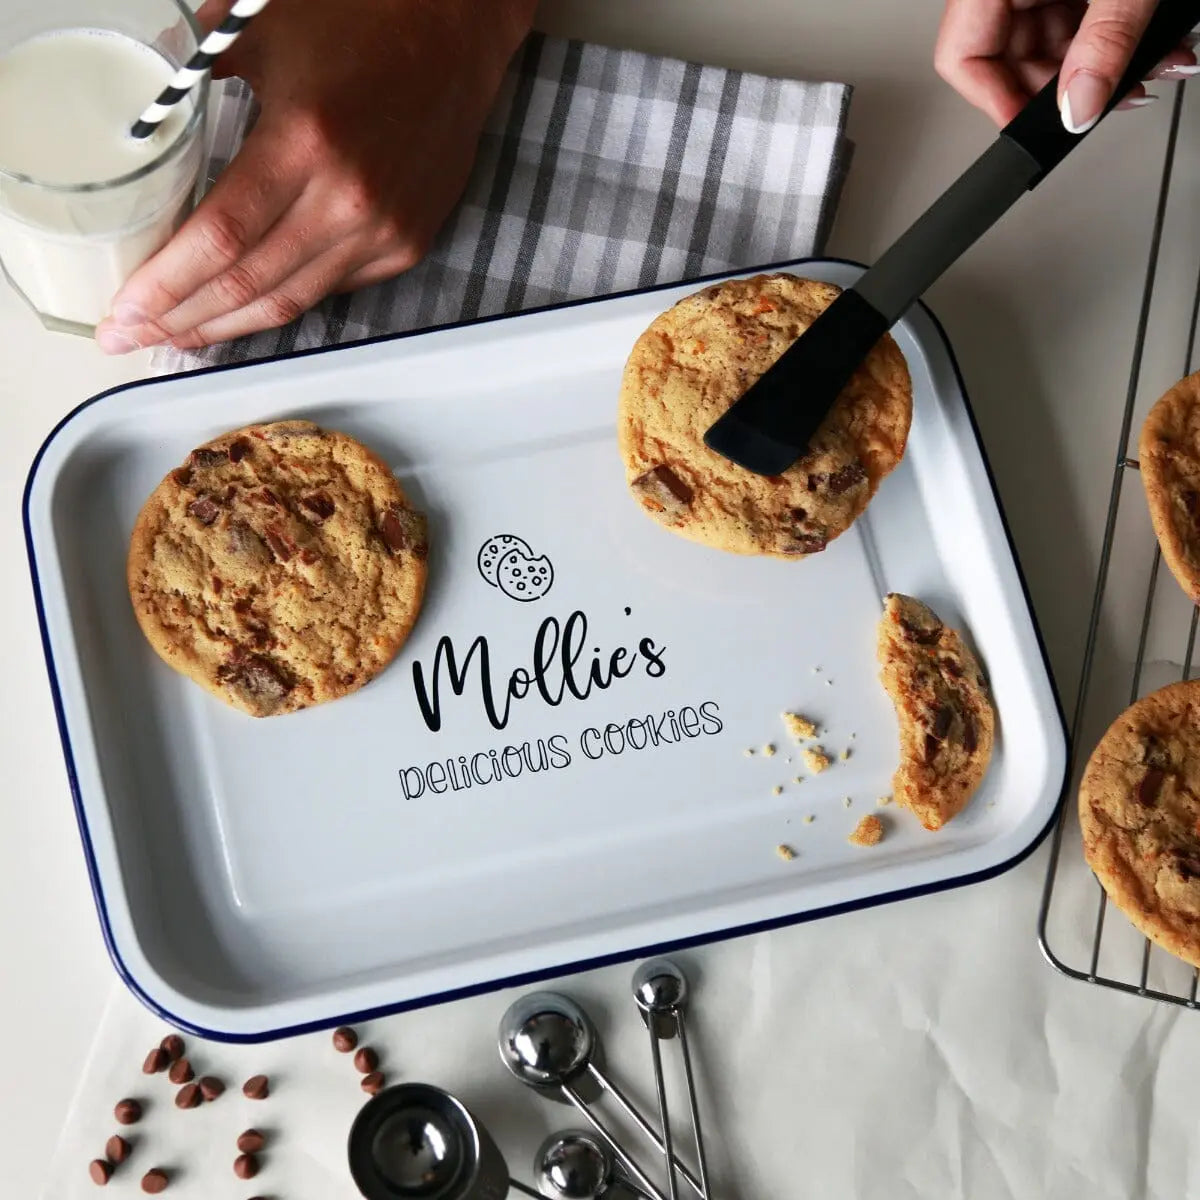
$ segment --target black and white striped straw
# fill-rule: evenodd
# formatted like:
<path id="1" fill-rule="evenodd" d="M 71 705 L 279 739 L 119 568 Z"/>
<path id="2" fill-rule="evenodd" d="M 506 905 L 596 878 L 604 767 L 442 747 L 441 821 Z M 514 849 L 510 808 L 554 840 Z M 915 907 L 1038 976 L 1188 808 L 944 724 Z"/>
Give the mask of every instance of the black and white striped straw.
<path id="1" fill-rule="evenodd" d="M 208 75 L 214 61 L 236 41 L 248 23 L 266 7 L 270 0 L 236 0 L 227 18 L 204 39 L 188 63 L 177 72 L 169 85 L 144 112 L 132 128 L 131 135 L 134 139 L 142 140 L 151 136 L 179 103 L 187 97 L 197 84 Z"/>

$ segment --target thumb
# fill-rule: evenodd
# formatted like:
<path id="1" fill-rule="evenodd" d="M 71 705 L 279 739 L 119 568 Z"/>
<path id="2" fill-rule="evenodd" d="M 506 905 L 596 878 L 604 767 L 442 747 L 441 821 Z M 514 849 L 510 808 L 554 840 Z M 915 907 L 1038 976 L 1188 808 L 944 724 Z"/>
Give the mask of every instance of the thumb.
<path id="1" fill-rule="evenodd" d="M 1060 71 L 1059 104 L 1064 125 L 1070 133 L 1082 134 L 1095 125 L 1113 95 L 1156 6 L 1155 0 L 1093 0 L 1087 8 L 1079 29 L 1071 44 Z"/>

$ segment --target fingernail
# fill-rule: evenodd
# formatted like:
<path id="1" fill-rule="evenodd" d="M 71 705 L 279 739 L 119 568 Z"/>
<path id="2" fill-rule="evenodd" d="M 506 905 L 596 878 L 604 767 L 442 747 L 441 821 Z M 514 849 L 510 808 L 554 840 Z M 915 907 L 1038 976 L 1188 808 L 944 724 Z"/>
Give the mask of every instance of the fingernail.
<path id="1" fill-rule="evenodd" d="M 1144 96 L 1131 98 L 1122 101 L 1120 107 L 1127 109 L 1134 109 L 1147 106 L 1155 102 L 1159 96 L 1152 94 L 1148 94 Z"/>
<path id="2" fill-rule="evenodd" d="M 1062 121 L 1068 132 L 1076 135 L 1085 133 L 1096 124 L 1110 96 L 1110 88 L 1104 80 L 1088 71 L 1079 69 L 1072 77 L 1064 93 L 1061 106 Z"/>
<path id="3" fill-rule="evenodd" d="M 137 305 L 127 301 L 119 301 L 114 306 L 111 318 L 116 325 L 124 327 L 134 327 L 145 323 L 148 318 L 147 314 Z"/>
<path id="4" fill-rule="evenodd" d="M 1163 75 L 1174 75 L 1188 77 L 1192 77 L 1200 75 L 1200 65 L 1192 65 L 1184 64 L 1170 66 L 1164 70 Z"/>
<path id="5" fill-rule="evenodd" d="M 108 328 L 96 330 L 96 341 L 100 349 L 106 354 L 115 355 L 127 354 L 141 348 L 140 343 L 119 330 Z"/>

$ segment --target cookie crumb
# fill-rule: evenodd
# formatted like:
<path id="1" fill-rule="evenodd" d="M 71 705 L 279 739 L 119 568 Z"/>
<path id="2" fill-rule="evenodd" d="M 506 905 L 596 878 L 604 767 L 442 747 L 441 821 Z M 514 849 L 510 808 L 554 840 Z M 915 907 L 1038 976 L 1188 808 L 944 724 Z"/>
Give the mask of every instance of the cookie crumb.
<path id="1" fill-rule="evenodd" d="M 815 816 L 812 814 L 807 814 L 804 818 L 804 824 L 812 824 L 815 820 Z"/>
<path id="2" fill-rule="evenodd" d="M 786 844 L 781 843 L 776 848 L 777 855 L 784 861 L 791 861 L 795 859 L 796 853 L 793 848 Z"/>
<path id="3" fill-rule="evenodd" d="M 851 751 L 849 748 L 845 748 L 840 752 L 839 757 L 841 761 L 847 761 L 851 756 Z"/>
<path id="4" fill-rule="evenodd" d="M 843 806 L 846 808 L 850 808 L 852 805 L 852 801 L 851 797 L 847 796 L 843 798 Z"/>
<path id="5" fill-rule="evenodd" d="M 879 797 L 878 797 L 876 802 L 878 806 L 883 807 L 890 805 L 892 801 L 892 797 L 888 795 L 884 795 Z"/>
<path id="6" fill-rule="evenodd" d="M 860 819 L 854 830 L 847 839 L 851 844 L 864 847 L 877 845 L 884 837 L 884 826 L 878 817 L 873 815 L 866 815 Z"/>
<path id="7" fill-rule="evenodd" d="M 768 743 L 763 746 L 762 753 L 764 757 L 773 757 L 776 753 L 776 748 L 774 744 Z"/>
<path id="8" fill-rule="evenodd" d="M 814 722 L 795 712 L 783 712 L 781 716 L 788 733 L 797 741 L 815 738 L 818 733 L 818 728 Z"/>
<path id="9" fill-rule="evenodd" d="M 793 777 L 793 782 L 800 785 L 804 780 L 802 776 L 796 775 L 798 776 Z"/>
<path id="10" fill-rule="evenodd" d="M 833 686 L 833 680 L 830 678 L 826 678 L 825 682 L 827 686 Z"/>
<path id="11" fill-rule="evenodd" d="M 754 748 L 750 747 L 744 749 L 743 754 L 746 757 L 750 757 L 754 756 L 755 752 Z"/>
<path id="12" fill-rule="evenodd" d="M 805 749 L 802 754 L 805 764 L 812 773 L 821 773 L 830 766 L 830 759 L 819 746 Z"/>
<path id="13" fill-rule="evenodd" d="M 777 785 L 772 788 L 772 795 L 777 796 L 781 795 L 783 791 L 783 787 L 781 785 Z"/>
<path id="14" fill-rule="evenodd" d="M 820 674 L 821 670 L 820 666 L 813 666 L 811 671 L 815 674 Z"/>

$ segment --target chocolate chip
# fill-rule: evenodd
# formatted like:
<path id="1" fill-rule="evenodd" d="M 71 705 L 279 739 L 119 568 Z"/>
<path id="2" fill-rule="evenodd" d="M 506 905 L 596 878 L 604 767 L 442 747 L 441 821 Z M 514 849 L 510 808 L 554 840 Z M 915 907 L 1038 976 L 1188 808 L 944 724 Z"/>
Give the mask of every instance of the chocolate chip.
<path id="1" fill-rule="evenodd" d="M 106 1141 L 105 1152 L 106 1158 L 113 1164 L 123 1163 L 128 1158 L 131 1151 L 130 1143 L 119 1135 L 114 1134 Z"/>
<path id="2" fill-rule="evenodd" d="M 190 1084 L 194 1078 L 194 1072 L 189 1061 L 186 1057 L 181 1057 L 171 1064 L 168 1074 L 171 1082 L 175 1084 Z"/>
<path id="3" fill-rule="evenodd" d="M 1187 513 L 1193 520 L 1200 518 L 1200 494 L 1193 490 L 1189 489 L 1184 491 L 1180 494 L 1180 498 Z"/>
<path id="4" fill-rule="evenodd" d="M 1144 807 L 1151 807 L 1155 805 L 1165 777 L 1165 773 L 1161 768 L 1151 767 L 1146 772 L 1138 783 L 1136 791 L 1136 801 Z"/>
<path id="5" fill-rule="evenodd" d="M 254 1075 L 244 1083 L 242 1090 L 245 1097 L 254 1100 L 263 1100 L 269 1096 L 269 1081 L 267 1075 Z"/>
<path id="6" fill-rule="evenodd" d="M 379 524 L 379 531 L 389 550 L 395 554 L 407 550 L 420 559 L 426 558 L 428 552 L 427 521 L 425 515 L 399 506 L 393 505 L 384 512 Z"/>
<path id="7" fill-rule="evenodd" d="M 277 495 L 269 487 L 264 487 L 258 492 L 253 494 L 251 497 L 259 502 L 269 506 L 278 508 L 283 506 Z"/>
<path id="8" fill-rule="evenodd" d="M 939 640 L 944 628 L 941 622 L 937 622 L 932 625 L 916 625 L 902 618 L 899 623 L 907 640 L 920 645 L 933 645 Z"/>
<path id="9" fill-rule="evenodd" d="M 866 480 L 866 473 L 861 463 L 855 461 L 843 467 L 827 476 L 827 489 L 833 495 L 840 495 Z"/>
<path id="10" fill-rule="evenodd" d="M 183 466 L 172 472 L 172 477 L 178 486 L 185 487 L 190 483 L 192 476 L 192 472 L 191 468 L 187 466 Z"/>
<path id="11" fill-rule="evenodd" d="M 824 551 L 828 544 L 828 539 L 822 535 L 797 532 L 787 537 L 780 548 L 780 552 L 786 555 L 804 555 L 818 553 Z"/>
<path id="12" fill-rule="evenodd" d="M 946 658 L 940 664 L 944 674 L 953 679 L 959 679 L 963 677 L 964 672 L 962 666 L 956 659 L 950 658 Z"/>
<path id="13" fill-rule="evenodd" d="M 289 561 L 292 556 L 293 548 L 286 536 L 277 527 L 269 526 L 265 531 L 265 538 L 272 552 L 277 560 L 283 562 Z"/>
<path id="14" fill-rule="evenodd" d="M 1180 874 L 1186 879 L 1192 879 L 1200 877 L 1200 855 L 1194 854 L 1174 854 L 1173 859 L 1174 865 Z"/>
<path id="15" fill-rule="evenodd" d="M 266 1141 L 265 1135 L 255 1129 L 248 1129 L 237 1137 L 237 1149 L 244 1154 L 256 1154 L 264 1148 Z"/>
<path id="16" fill-rule="evenodd" d="M 91 1162 L 88 1169 L 91 1180 L 100 1187 L 108 1183 L 113 1173 L 113 1169 L 110 1163 L 102 1159 L 96 1159 Z"/>
<path id="17" fill-rule="evenodd" d="M 964 713 L 962 718 L 963 728 L 963 744 L 964 748 L 967 753 L 974 753 L 978 746 L 978 739 L 976 726 L 974 721 L 969 715 Z"/>
<path id="18" fill-rule="evenodd" d="M 941 743 L 929 733 L 926 732 L 923 753 L 925 763 L 932 763 L 935 758 Z"/>
<path id="19" fill-rule="evenodd" d="M 217 673 L 218 680 L 241 694 L 249 704 L 264 711 L 273 711 L 292 689 L 292 684 L 270 660 L 258 654 L 238 649 L 231 657 L 228 663 L 218 668 Z"/>
<path id="20" fill-rule="evenodd" d="M 114 1109 L 114 1116 L 118 1124 L 125 1126 L 136 1124 L 141 1119 L 143 1112 L 141 1103 L 134 1099 L 127 1098 L 118 1102 Z"/>
<path id="21" fill-rule="evenodd" d="M 148 1075 L 160 1073 L 166 1069 L 169 1063 L 169 1058 L 166 1052 L 159 1046 L 150 1051 L 143 1063 L 142 1072 Z"/>
<path id="22" fill-rule="evenodd" d="M 212 525 L 218 517 L 220 510 L 216 503 L 208 495 L 202 495 L 190 503 L 187 509 L 188 513 L 206 527 Z"/>
<path id="23" fill-rule="evenodd" d="M 209 468 L 228 460 L 228 453 L 221 449 L 202 447 L 192 451 L 190 458 L 190 464 L 195 467 Z"/>
<path id="24" fill-rule="evenodd" d="M 301 562 L 307 565 L 312 565 L 319 561 L 320 557 L 317 553 L 306 547 L 301 550 L 299 555 Z"/>
<path id="25" fill-rule="evenodd" d="M 933 737 L 939 740 L 944 740 L 950 729 L 953 721 L 954 715 L 953 709 L 947 705 L 940 705 L 934 710 L 931 732 Z"/>
<path id="26" fill-rule="evenodd" d="M 202 1103 L 203 1097 L 199 1084 L 194 1083 L 188 1083 L 177 1091 L 174 1102 L 176 1107 L 182 1109 L 190 1109 L 198 1107 Z"/>
<path id="27" fill-rule="evenodd" d="M 259 536 L 244 520 L 233 520 L 229 527 L 229 549 L 230 553 L 244 557 L 257 564 L 264 566 L 273 561 L 273 556 L 267 546 Z"/>
<path id="28" fill-rule="evenodd" d="M 694 490 L 667 465 L 658 465 L 632 481 L 630 488 L 643 499 L 649 501 L 652 506 L 671 515 L 680 515 L 689 507 L 694 497 Z"/>
<path id="29" fill-rule="evenodd" d="M 252 1153 L 243 1153 L 236 1158 L 233 1165 L 234 1174 L 240 1179 L 248 1180 L 256 1176 L 259 1172 L 259 1164 L 257 1159 Z"/>
<path id="30" fill-rule="evenodd" d="M 197 1082 L 204 1101 L 209 1102 L 214 1101 L 222 1095 L 225 1090 L 225 1084 L 218 1078 L 211 1076 L 204 1076 Z"/>
<path id="31" fill-rule="evenodd" d="M 793 521 L 798 524 L 807 520 L 808 514 L 806 509 L 799 507 L 795 507 L 790 510 L 790 516 Z"/>
<path id="32" fill-rule="evenodd" d="M 1170 766 L 1170 756 L 1168 751 L 1154 735 L 1147 734 L 1142 747 L 1142 761 L 1149 766 L 1165 769 Z"/>
<path id="33" fill-rule="evenodd" d="M 141 1187 L 144 1193 L 157 1194 L 166 1190 L 169 1184 L 169 1178 L 166 1172 L 160 1168 L 153 1168 L 144 1175 L 141 1181 Z"/>
<path id="34" fill-rule="evenodd" d="M 321 523 L 336 512 L 336 505 L 330 496 L 321 490 L 310 495 L 301 497 L 299 503 Z"/>
<path id="35" fill-rule="evenodd" d="M 356 1052 L 353 1062 L 356 1070 L 365 1075 L 376 1071 L 379 1064 L 379 1058 L 377 1053 L 369 1047 L 363 1047 Z"/>
<path id="36" fill-rule="evenodd" d="M 385 1084 L 385 1079 L 382 1073 L 378 1071 L 374 1071 L 364 1076 L 361 1081 L 360 1085 L 364 1091 L 371 1095 L 376 1095 L 382 1090 Z"/>
<path id="37" fill-rule="evenodd" d="M 248 439 L 244 438 L 238 438 L 230 445 L 229 452 L 229 458 L 234 463 L 240 462 L 244 458 L 251 452 L 252 446 Z"/>
<path id="38" fill-rule="evenodd" d="M 354 1050 L 358 1044 L 358 1037 L 356 1031 L 349 1027 L 340 1027 L 333 1032 L 332 1039 L 334 1047 L 339 1053 L 348 1053 Z"/>
<path id="39" fill-rule="evenodd" d="M 211 578 L 211 584 L 214 594 L 219 596 L 223 590 L 223 582 L 218 576 L 214 575 Z"/>

